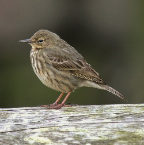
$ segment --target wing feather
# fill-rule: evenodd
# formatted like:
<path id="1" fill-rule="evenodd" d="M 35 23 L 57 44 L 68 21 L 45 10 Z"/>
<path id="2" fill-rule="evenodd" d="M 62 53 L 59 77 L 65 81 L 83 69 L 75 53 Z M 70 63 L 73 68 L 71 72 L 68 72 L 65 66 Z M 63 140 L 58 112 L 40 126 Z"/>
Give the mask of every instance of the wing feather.
<path id="1" fill-rule="evenodd" d="M 101 84 L 106 84 L 99 76 L 99 74 L 93 69 L 92 68 L 85 60 L 75 59 L 77 60 L 72 60 L 68 59 L 66 60 L 61 58 L 53 57 L 49 57 L 49 61 L 50 60 L 53 67 L 61 71 L 68 71 L 70 74 L 83 79 L 95 82 Z"/>

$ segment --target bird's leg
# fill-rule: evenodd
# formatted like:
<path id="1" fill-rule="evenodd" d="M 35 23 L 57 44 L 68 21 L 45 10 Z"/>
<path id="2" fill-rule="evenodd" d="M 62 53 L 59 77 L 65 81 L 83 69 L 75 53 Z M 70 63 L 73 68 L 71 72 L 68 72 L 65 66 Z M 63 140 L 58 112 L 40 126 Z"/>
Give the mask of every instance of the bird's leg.
<path id="1" fill-rule="evenodd" d="M 53 105 L 57 105 L 60 100 L 62 97 L 64 93 L 63 91 L 55 102 L 54 104 L 53 102 Z"/>
<path id="2" fill-rule="evenodd" d="M 65 107 L 71 107 L 73 105 L 65 105 L 65 103 L 71 93 L 72 92 L 69 92 L 64 99 L 60 105 L 64 106 Z"/>
<path id="3" fill-rule="evenodd" d="M 47 108 L 47 109 L 60 109 L 62 107 L 65 106 L 65 103 L 70 94 L 72 93 L 70 92 L 66 96 L 64 99 L 61 104 L 54 105 L 54 106 L 52 105 Z M 63 93 L 59 97 L 56 101 L 58 100 L 59 101 L 60 99 L 59 98 L 61 98 L 62 97 Z M 66 106 L 67 108 L 68 106 Z M 59 100 L 58 100 L 59 99 Z"/>
<path id="4" fill-rule="evenodd" d="M 41 105 L 38 107 L 43 107 L 56 106 L 58 105 L 58 103 L 62 97 L 64 93 L 63 91 L 58 98 L 55 102 L 55 103 L 47 105 Z"/>

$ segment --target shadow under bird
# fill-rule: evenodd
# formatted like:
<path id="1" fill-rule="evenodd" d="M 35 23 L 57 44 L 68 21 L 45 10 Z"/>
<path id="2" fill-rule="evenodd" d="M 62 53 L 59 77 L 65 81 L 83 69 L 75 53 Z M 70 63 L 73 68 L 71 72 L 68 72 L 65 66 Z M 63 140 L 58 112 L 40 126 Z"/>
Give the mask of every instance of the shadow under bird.
<path id="1" fill-rule="evenodd" d="M 18 42 L 24 42 L 29 43 L 32 47 L 30 54 L 31 63 L 34 71 L 37 76 L 41 81 L 46 86 L 56 90 L 62 92 L 58 98 L 53 104 L 49 105 L 42 105 L 42 107 L 48 107 L 48 109 L 58 109 L 65 105 L 65 103 L 71 92 L 78 88 L 83 86 L 96 88 L 106 90 L 121 98 L 125 100 L 123 95 L 111 87 L 106 84 L 101 78 L 97 72 L 92 68 L 90 64 L 87 63 L 81 54 L 79 54 L 77 50 L 71 46 L 66 42 L 59 37 L 58 35 L 47 30 L 42 29 L 42 30 L 37 31 L 30 39 L 21 40 Z M 58 104 L 61 98 L 64 94 L 64 93 L 68 93 L 64 99 L 61 104 Z"/>

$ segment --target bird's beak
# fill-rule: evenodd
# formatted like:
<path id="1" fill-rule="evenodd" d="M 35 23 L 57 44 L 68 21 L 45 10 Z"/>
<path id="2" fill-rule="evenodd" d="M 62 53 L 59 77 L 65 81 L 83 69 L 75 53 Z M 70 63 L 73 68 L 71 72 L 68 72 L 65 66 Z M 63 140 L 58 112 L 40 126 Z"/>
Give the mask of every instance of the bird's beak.
<path id="1" fill-rule="evenodd" d="M 31 43 L 34 42 L 29 39 L 25 39 L 23 40 L 19 40 L 19 42 Z"/>

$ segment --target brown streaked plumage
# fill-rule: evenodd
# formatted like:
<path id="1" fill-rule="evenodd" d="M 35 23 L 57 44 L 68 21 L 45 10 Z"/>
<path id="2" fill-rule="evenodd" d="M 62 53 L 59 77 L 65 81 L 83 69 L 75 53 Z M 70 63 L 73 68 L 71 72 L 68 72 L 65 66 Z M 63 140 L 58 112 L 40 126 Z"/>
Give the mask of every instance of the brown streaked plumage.
<path id="1" fill-rule="evenodd" d="M 58 91 L 62 92 L 61 94 L 54 104 L 52 104 L 47 108 L 52 109 L 54 108 L 57 109 L 61 108 L 72 91 L 80 87 L 86 86 L 87 87 L 92 87 L 106 90 L 112 93 L 125 100 L 123 95 L 114 89 L 110 87 L 101 79 L 99 75 L 84 59 L 82 55 L 78 53 L 75 49 L 66 42 L 59 37 L 58 35 L 47 30 L 39 30 L 29 39 L 24 40 L 20 40 L 20 42 L 25 42 L 29 43 L 32 47 L 30 54 L 31 62 L 33 69 L 35 73 L 42 82 L 45 85 L 49 87 Z M 67 95 L 61 104 L 58 104 L 59 100 L 60 100 L 64 93 L 68 93 Z"/>

